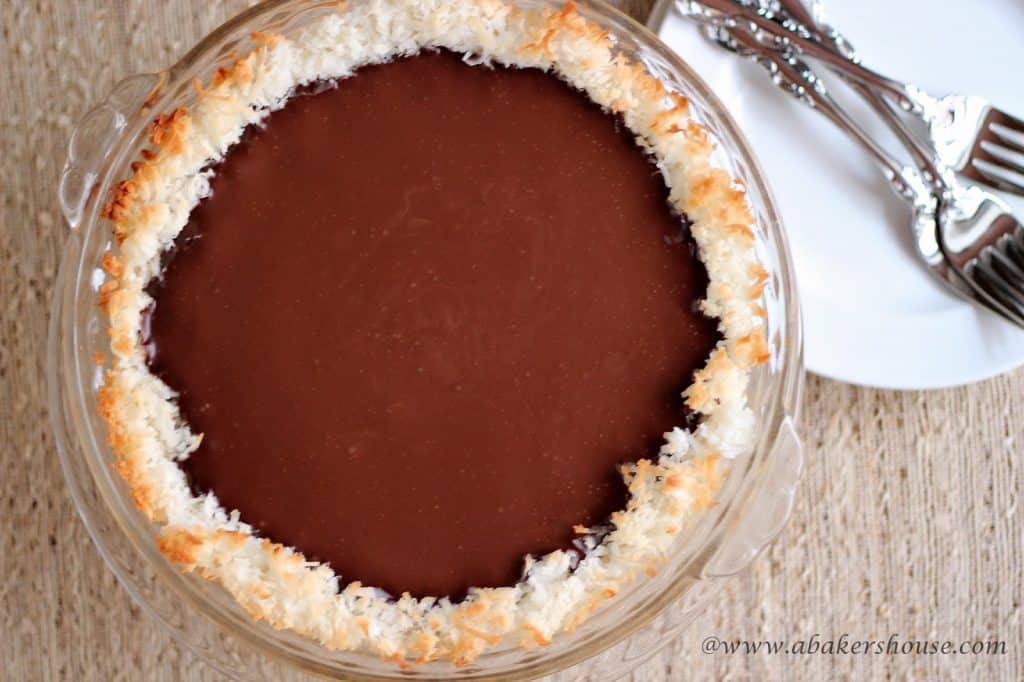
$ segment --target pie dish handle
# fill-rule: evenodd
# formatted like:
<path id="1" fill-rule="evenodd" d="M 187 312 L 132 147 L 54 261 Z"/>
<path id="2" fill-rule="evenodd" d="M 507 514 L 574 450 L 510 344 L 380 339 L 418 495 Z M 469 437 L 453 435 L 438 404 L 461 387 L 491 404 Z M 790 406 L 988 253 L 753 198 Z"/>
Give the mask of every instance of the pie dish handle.
<path id="1" fill-rule="evenodd" d="M 86 204 L 94 192 L 104 164 L 127 126 L 146 110 L 146 105 L 155 93 L 162 79 L 160 74 L 144 73 L 130 76 L 118 82 L 103 101 L 85 114 L 72 131 L 67 148 L 67 154 L 59 185 L 59 200 L 64 217 L 72 230 L 76 229 L 81 222 Z"/>
<path id="2" fill-rule="evenodd" d="M 728 577 L 743 571 L 781 531 L 788 521 L 792 511 L 796 490 L 802 474 L 804 461 L 802 444 L 795 429 L 792 417 L 788 416 L 782 420 L 776 439 L 766 460 L 768 471 L 764 474 L 763 483 L 747 506 L 731 535 L 719 548 L 705 567 L 703 577 L 714 578 Z"/>

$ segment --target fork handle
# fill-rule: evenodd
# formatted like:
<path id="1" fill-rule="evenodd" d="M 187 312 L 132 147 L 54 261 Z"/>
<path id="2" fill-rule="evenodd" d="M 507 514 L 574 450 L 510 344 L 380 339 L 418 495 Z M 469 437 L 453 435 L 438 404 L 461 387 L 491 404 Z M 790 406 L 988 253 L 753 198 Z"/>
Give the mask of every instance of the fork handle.
<path id="1" fill-rule="evenodd" d="M 915 113 L 920 113 L 924 110 L 921 101 L 924 94 L 915 86 L 903 83 L 882 75 L 824 46 L 816 40 L 805 37 L 794 31 L 788 31 L 755 10 L 734 0 L 690 0 L 691 2 L 718 12 L 734 20 L 741 19 L 759 32 L 767 35 L 780 43 L 779 47 L 790 46 L 794 47 L 804 55 L 819 61 L 836 71 L 875 90 L 885 92 L 894 98 L 902 109 Z"/>
<path id="2" fill-rule="evenodd" d="M 856 141 L 874 158 L 898 194 L 911 201 L 918 200 L 922 192 L 907 178 L 916 174 L 905 168 L 854 120 L 828 93 L 824 85 L 807 66 L 795 58 L 786 56 L 760 42 L 752 33 L 737 26 L 727 29 L 729 36 L 745 54 L 755 57 L 758 62 L 769 70 L 775 83 L 824 115 Z"/>
<path id="3" fill-rule="evenodd" d="M 889 102 L 876 91 L 859 81 L 853 80 L 850 85 L 878 112 L 911 154 L 917 166 L 926 174 L 937 190 L 942 191 L 944 187 L 943 174 L 936 164 L 934 149 L 919 140 L 903 118 L 894 110 Z M 851 64 L 859 63 L 852 44 L 841 34 L 832 27 L 820 24 L 818 19 L 803 0 L 774 0 L 780 10 L 815 39 Z"/>
<path id="4" fill-rule="evenodd" d="M 852 45 L 832 27 L 820 24 L 818 18 L 804 0 L 775 0 L 776 6 L 797 24 L 803 27 L 812 37 L 817 39 L 825 46 L 831 48 L 846 60 L 854 62 L 859 62 Z"/>

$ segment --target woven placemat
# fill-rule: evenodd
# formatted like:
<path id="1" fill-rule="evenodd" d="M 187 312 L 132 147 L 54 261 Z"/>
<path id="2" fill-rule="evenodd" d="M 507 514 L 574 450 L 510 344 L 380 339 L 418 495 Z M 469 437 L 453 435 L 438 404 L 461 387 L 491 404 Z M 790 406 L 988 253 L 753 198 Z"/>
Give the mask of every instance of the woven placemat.
<path id="1" fill-rule="evenodd" d="M 791 524 L 752 569 L 730 582 L 719 601 L 680 638 L 635 673 L 636 680 L 741 679 L 1023 679 L 1021 453 L 1024 448 L 1024 370 L 978 384 L 953 390 L 902 393 L 855 388 L 812 377 L 808 379 L 801 423 L 807 449 L 806 473 Z M 54 196 L 65 143 L 73 122 L 121 76 L 168 65 L 211 28 L 247 4 L 239 1 L 38 0 L 0 3 L 0 164 L 0 601 L 0 680 L 207 680 L 219 677 L 173 641 L 132 603 L 94 551 L 64 489 L 47 420 L 43 363 L 48 301 L 65 233 Z M 1006 640 L 1005 655 L 701 653 L 705 638 L 761 640 L 836 639 L 845 634 L 852 640 Z M 616 3 L 642 20 L 652 3 L 637 0 Z"/>

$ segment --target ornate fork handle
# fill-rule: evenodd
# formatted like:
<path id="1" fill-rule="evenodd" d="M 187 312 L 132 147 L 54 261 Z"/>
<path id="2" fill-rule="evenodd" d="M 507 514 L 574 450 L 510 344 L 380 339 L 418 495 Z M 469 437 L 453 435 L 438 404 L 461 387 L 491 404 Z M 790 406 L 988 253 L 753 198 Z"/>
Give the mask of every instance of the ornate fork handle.
<path id="1" fill-rule="evenodd" d="M 919 139 L 895 110 L 890 102 L 862 82 L 854 80 L 851 84 L 873 107 L 885 120 L 912 156 L 917 165 L 939 193 L 958 189 L 952 170 L 937 161 L 936 150 Z M 822 22 L 816 15 L 816 9 L 809 9 L 803 0 L 774 0 L 774 3 L 783 14 L 777 18 L 784 27 L 805 37 L 818 40 L 852 64 L 859 64 L 859 59 L 852 44 L 833 27 Z M 819 3 L 814 0 L 813 5 L 818 8 Z M 934 101 L 928 96 L 928 102 Z"/>
<path id="2" fill-rule="evenodd" d="M 864 85 L 891 95 L 903 110 L 927 117 L 935 106 L 935 100 L 914 85 L 900 82 L 878 73 L 820 43 L 809 35 L 807 30 L 785 30 L 758 10 L 734 0 L 681 0 L 685 13 L 690 16 L 703 16 L 709 19 L 714 19 L 708 12 L 726 17 L 738 24 L 739 18 L 749 26 L 751 35 L 763 45 L 780 51 L 792 46 L 803 55 L 819 61 Z"/>
<path id="3" fill-rule="evenodd" d="M 784 90 L 825 116 L 857 142 L 872 156 L 897 194 L 913 206 L 913 233 L 919 251 L 929 266 L 936 267 L 944 260 L 938 240 L 936 219 L 937 201 L 932 189 L 916 168 L 905 166 L 886 150 L 857 123 L 829 94 L 826 87 L 809 66 L 791 53 L 783 54 L 765 45 L 754 35 L 724 19 L 715 19 L 708 22 L 710 28 L 717 30 L 716 39 L 730 49 L 753 59 L 768 70 L 773 81 Z"/>
<path id="4" fill-rule="evenodd" d="M 729 42 L 728 47 L 752 58 L 769 71 L 773 82 L 789 93 L 824 115 L 855 140 L 874 158 L 898 194 L 916 205 L 926 205 L 934 203 L 930 191 L 917 171 L 904 165 L 880 145 L 832 98 L 824 84 L 808 65 L 792 54 L 782 54 L 774 48 L 768 47 L 752 33 L 738 26 L 732 26 L 727 21 L 711 23 L 720 31 L 718 40 Z"/>
<path id="5" fill-rule="evenodd" d="M 810 8 L 804 0 L 774 0 L 775 5 L 788 17 L 791 29 L 809 38 L 817 38 L 831 46 L 839 55 L 852 62 L 860 63 L 860 59 L 851 43 L 831 25 L 823 22 L 819 15 L 819 11 L 821 3 L 817 0 L 810 0 Z"/>
<path id="6" fill-rule="evenodd" d="M 914 208 L 912 226 L 919 253 L 933 272 L 957 293 L 990 309 L 1018 325 L 1024 326 L 1024 293 L 1002 279 L 1004 274 L 972 254 L 973 271 L 964 269 L 953 259 L 968 246 L 978 243 L 980 230 L 985 238 L 994 229 L 1005 237 L 1008 227 L 1001 222 L 1011 221 L 1019 233 L 1020 225 L 997 198 L 975 187 L 961 188 L 941 164 L 928 158 L 927 149 L 916 139 L 884 98 L 866 86 L 857 88 L 889 119 L 890 124 L 914 155 L 926 158 L 914 168 L 904 167 L 859 126 L 828 93 L 824 85 L 788 42 L 766 43 L 756 26 L 744 26 L 745 22 L 729 16 L 697 11 L 693 16 L 713 30 L 710 36 L 729 49 L 753 58 L 768 69 L 775 83 L 822 113 L 861 145 L 876 161 L 894 188 Z M 1024 276 L 1024 262 L 1016 263 L 1004 253 L 993 251 L 993 258 L 1011 265 L 1015 276 Z M 798 27 L 804 35 L 812 35 L 809 29 Z M 776 0 L 776 6 L 789 0 Z M 939 217 L 945 227 L 940 230 Z M 792 22 L 792 17 L 779 17 Z M 799 30 L 788 26 L 787 31 Z"/>

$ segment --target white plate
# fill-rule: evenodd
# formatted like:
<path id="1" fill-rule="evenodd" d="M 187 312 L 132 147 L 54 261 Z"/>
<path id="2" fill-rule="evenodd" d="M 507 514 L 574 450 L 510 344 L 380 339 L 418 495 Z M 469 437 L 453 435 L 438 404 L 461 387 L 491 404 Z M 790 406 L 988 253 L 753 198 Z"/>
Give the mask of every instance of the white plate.
<path id="1" fill-rule="evenodd" d="M 815 373 L 855 384 L 900 389 L 936 388 L 977 381 L 1024 364 L 1024 333 L 993 315 L 947 293 L 916 260 L 909 232 L 909 208 L 894 194 L 869 157 L 825 119 L 771 85 L 763 69 L 709 44 L 692 24 L 663 3 L 652 14 L 652 29 L 705 79 L 741 125 L 775 192 L 792 245 L 805 321 L 806 366 Z M 1024 3 L 1014 0 L 937 3 L 933 0 L 832 0 L 827 3 L 828 19 L 855 45 L 865 63 L 895 77 L 909 80 L 936 94 L 957 93 L 978 95 L 1024 117 Z M 1019 215 L 1024 216 L 1024 199 L 1006 197 Z M 870 127 L 884 134 L 884 124 L 877 122 Z"/>

